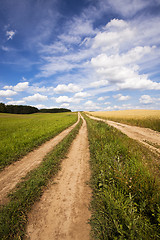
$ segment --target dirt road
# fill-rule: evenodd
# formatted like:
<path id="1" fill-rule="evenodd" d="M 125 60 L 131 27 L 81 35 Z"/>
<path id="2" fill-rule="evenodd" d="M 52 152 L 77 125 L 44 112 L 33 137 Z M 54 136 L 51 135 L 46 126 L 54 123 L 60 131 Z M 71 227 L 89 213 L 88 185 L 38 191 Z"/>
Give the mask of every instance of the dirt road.
<path id="1" fill-rule="evenodd" d="M 142 143 L 149 148 L 159 155 L 160 153 L 160 133 L 155 131 L 148 128 L 144 128 L 140 127 L 132 126 L 125 124 L 120 123 L 112 121 L 106 120 L 88 115 L 86 116 L 88 116 L 92 119 L 96 120 L 100 120 L 107 123 L 108 124 L 118 129 L 128 136 L 129 137 L 133 139 L 137 140 Z"/>
<path id="2" fill-rule="evenodd" d="M 44 193 L 40 201 L 34 205 L 33 209 L 29 215 L 29 223 L 27 229 L 28 239 L 35 240 L 52 240 L 50 239 L 59 240 L 89 240 L 90 229 L 90 225 L 88 224 L 88 220 L 90 217 L 90 213 L 88 209 L 89 204 L 91 195 L 91 191 L 89 187 L 86 183 L 87 180 L 88 182 L 90 177 L 89 160 L 89 149 L 86 123 L 83 118 L 83 124 L 76 138 L 73 142 L 70 149 L 66 159 L 64 159 L 62 163 L 62 167 L 57 176 L 52 183 Z"/>
<path id="3" fill-rule="evenodd" d="M 21 181 L 21 178 L 26 176 L 27 173 L 38 166 L 44 158 L 47 153 L 48 153 L 72 130 L 78 122 L 79 118 L 78 117 L 78 121 L 70 127 L 63 131 L 58 135 L 52 139 L 46 142 L 38 148 L 28 154 L 19 161 L 16 162 L 7 167 L 1 172 L 0 173 L 0 204 L 4 204 L 7 200 L 7 194 L 15 187 L 17 183 Z"/>

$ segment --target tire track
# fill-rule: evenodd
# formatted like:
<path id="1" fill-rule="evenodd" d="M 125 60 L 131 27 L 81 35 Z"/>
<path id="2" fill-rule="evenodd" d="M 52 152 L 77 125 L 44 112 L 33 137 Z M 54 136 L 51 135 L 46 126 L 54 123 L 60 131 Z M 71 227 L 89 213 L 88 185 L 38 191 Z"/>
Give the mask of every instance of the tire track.
<path id="1" fill-rule="evenodd" d="M 86 114 L 89 117 L 94 120 L 102 121 L 106 123 L 111 126 L 115 127 L 116 128 L 125 134 L 129 137 L 135 140 L 137 140 L 146 146 L 151 150 L 155 152 L 156 154 L 160 155 L 160 149 L 155 146 L 160 146 L 160 133 L 148 128 L 145 128 L 134 126 L 129 125 L 116 122 L 108 120 L 103 119 Z"/>
<path id="2" fill-rule="evenodd" d="M 49 240 L 53 239 L 64 240 L 79 240 L 81 239 L 86 240 L 90 240 L 90 225 L 88 224 L 88 220 L 90 217 L 90 213 L 88 209 L 89 203 L 90 205 L 91 190 L 86 183 L 90 178 L 89 158 L 90 158 L 88 138 L 87 133 L 86 121 L 82 118 L 83 120 L 83 124 L 76 138 L 72 144 L 69 152 L 66 159 L 64 159 L 62 163 L 62 167 L 54 181 L 43 194 L 41 200 L 35 204 L 32 210 L 29 215 L 29 222 L 27 228 L 27 239 L 36 240 Z"/>
<path id="3" fill-rule="evenodd" d="M 63 131 L 55 137 L 41 145 L 41 146 L 28 154 L 21 159 L 21 160 L 14 163 L 5 168 L 1 173 L 0 171 L 0 204 L 4 204 L 8 201 L 7 196 L 10 191 L 21 181 L 21 178 L 25 177 L 27 173 L 37 167 L 42 161 L 47 153 L 49 153 L 59 142 L 63 140 L 64 137 L 68 135 L 71 130 L 78 124 L 80 117 L 78 113 L 78 121 L 74 124 L 68 128 Z"/>

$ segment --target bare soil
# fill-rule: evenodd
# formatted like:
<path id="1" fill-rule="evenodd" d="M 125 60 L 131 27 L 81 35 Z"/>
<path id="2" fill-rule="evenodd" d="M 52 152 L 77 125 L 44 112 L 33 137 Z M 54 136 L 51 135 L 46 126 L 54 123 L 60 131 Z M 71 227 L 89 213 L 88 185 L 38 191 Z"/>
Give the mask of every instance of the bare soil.
<path id="1" fill-rule="evenodd" d="M 90 157 L 86 123 L 83 117 L 83 124 L 75 140 L 73 141 L 66 159 L 64 159 L 62 163 L 61 168 L 56 178 L 53 179 L 50 183 L 47 190 L 45 190 L 39 202 L 35 203 L 33 208 L 29 215 L 27 230 L 27 239 L 36 240 L 52 240 L 50 239 L 59 240 L 90 240 L 90 225 L 88 224 L 88 220 L 90 217 L 90 213 L 88 209 L 90 201 L 91 194 L 91 190 L 87 183 L 89 181 L 90 177 L 89 159 Z"/>
<path id="2" fill-rule="evenodd" d="M 159 155 L 160 153 L 160 133 L 148 128 L 144 128 L 135 126 L 131 126 L 129 125 L 116 122 L 112 121 L 106 120 L 88 115 L 91 119 L 98 120 L 105 122 L 109 125 L 114 127 L 116 128 L 125 134 L 129 137 L 138 141 L 142 143 L 157 154 Z"/>
<path id="3" fill-rule="evenodd" d="M 69 132 L 75 127 L 79 120 L 79 118 L 78 117 L 78 121 L 70 127 L 60 133 L 60 134 L 48 141 L 43 144 L 38 148 L 28 154 L 19 161 L 16 162 L 7 167 L 1 172 L 0 173 L 0 204 L 4 204 L 8 201 L 7 196 L 10 191 L 20 182 L 22 178 L 26 176 L 27 173 L 37 167 L 42 161 L 47 153 L 49 153 Z"/>

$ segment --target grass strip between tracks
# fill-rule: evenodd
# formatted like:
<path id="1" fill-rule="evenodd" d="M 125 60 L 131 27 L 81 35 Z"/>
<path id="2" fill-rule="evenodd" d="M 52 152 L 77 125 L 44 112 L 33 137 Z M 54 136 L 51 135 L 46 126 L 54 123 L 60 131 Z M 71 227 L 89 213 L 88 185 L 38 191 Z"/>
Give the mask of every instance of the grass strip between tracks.
<path id="1" fill-rule="evenodd" d="M 26 177 L 22 183 L 20 183 L 15 192 L 10 195 L 11 201 L 6 205 L 1 207 L 0 212 L 0 235 L 2 240 L 21 239 L 25 236 L 25 228 L 27 221 L 27 214 L 30 210 L 35 201 L 39 199 L 43 192 L 45 187 L 51 178 L 57 173 L 60 168 L 61 161 L 66 155 L 72 142 L 78 133 L 81 125 L 82 125 L 82 118 L 76 127 L 53 149 L 53 151 L 48 154 L 38 168 L 30 172 Z"/>
<path id="2" fill-rule="evenodd" d="M 129 239 L 160 239 L 160 192 L 158 174 L 156 177 L 147 165 L 152 161 L 155 156 L 133 140 L 129 138 L 116 129 L 102 122 L 92 120 L 85 116 L 87 122 L 89 138 L 91 158 L 90 162 L 92 175 L 91 180 L 91 185 L 93 193 L 91 204 L 92 217 L 91 218 L 90 223 L 92 227 L 92 233 L 93 239 L 110 239 L 114 240 Z"/>

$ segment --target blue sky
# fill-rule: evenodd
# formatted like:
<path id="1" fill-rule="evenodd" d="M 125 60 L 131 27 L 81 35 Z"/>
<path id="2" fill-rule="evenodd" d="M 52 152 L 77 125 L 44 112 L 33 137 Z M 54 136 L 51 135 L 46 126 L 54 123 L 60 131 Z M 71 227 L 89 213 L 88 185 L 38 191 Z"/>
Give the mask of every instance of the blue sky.
<path id="1" fill-rule="evenodd" d="M 71 109 L 72 111 L 83 110 L 108 111 L 112 110 L 135 109 L 160 109 L 160 0 L 66 0 L 0 0 L 0 102 L 7 104 L 29 105 L 44 108 L 62 107 Z"/>

